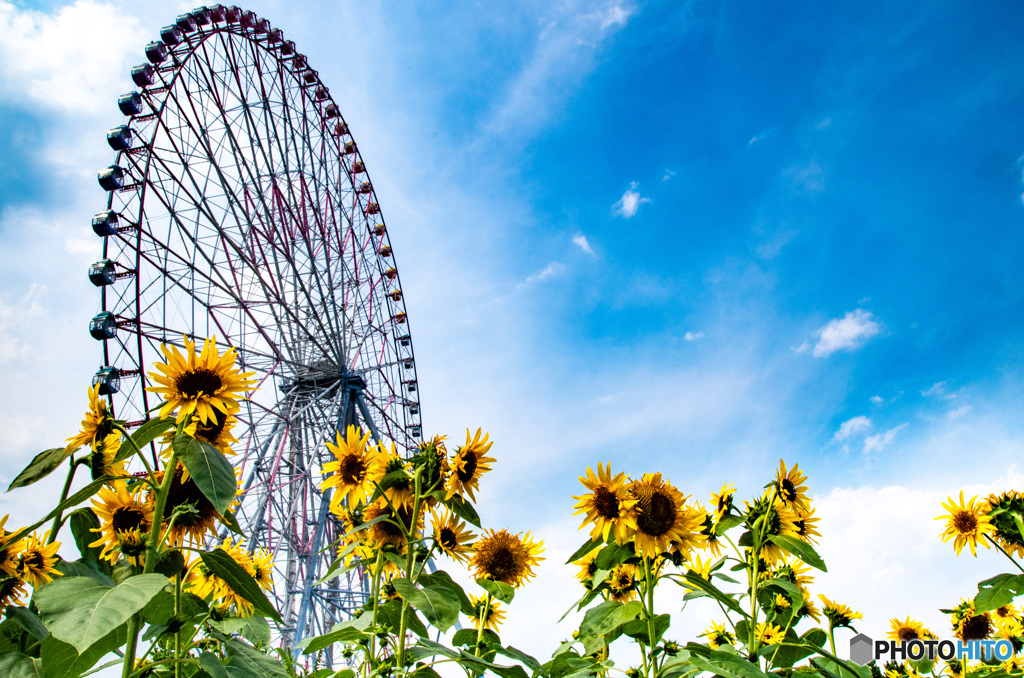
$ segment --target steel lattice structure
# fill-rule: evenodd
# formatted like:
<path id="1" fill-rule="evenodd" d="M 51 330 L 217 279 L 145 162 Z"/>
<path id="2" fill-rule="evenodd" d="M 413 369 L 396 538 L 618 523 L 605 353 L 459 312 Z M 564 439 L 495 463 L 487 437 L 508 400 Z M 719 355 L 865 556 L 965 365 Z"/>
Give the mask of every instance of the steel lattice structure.
<path id="1" fill-rule="evenodd" d="M 219 5 L 182 14 L 145 48 L 148 62 L 131 70 L 138 90 L 118 99 L 127 120 L 107 134 L 116 163 L 99 173 L 100 184 L 108 193 L 107 209 L 93 217 L 93 229 L 104 238 L 102 259 L 90 269 L 90 279 L 101 288 L 101 311 L 90 324 L 91 335 L 103 341 L 103 367 L 95 377 L 119 418 L 140 422 L 158 400 L 143 390 L 149 383 L 144 371 L 160 357 L 160 343 L 183 346 L 183 334 L 200 342 L 209 335 L 238 350 L 240 367 L 257 373 L 261 387 L 238 415 L 236 458 L 245 490 L 236 514 L 251 548 L 266 547 L 275 553 L 275 596 L 286 622 L 285 645 L 325 631 L 366 600 L 364 573 L 357 569 L 336 580 L 316 585 L 334 556 L 327 547 L 340 532 L 319 489 L 321 466 L 330 455 L 323 444 L 347 423 L 356 423 L 405 449 L 414 449 L 422 438 L 415 362 L 404 301 L 388 233 L 365 164 L 329 91 L 292 42 L 252 12 Z"/>

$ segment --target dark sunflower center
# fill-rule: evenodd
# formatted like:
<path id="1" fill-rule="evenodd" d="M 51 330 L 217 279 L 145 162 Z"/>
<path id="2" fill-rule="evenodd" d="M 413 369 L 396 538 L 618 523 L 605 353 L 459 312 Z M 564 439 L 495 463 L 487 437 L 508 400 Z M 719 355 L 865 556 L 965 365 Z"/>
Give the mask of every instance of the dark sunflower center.
<path id="1" fill-rule="evenodd" d="M 969 534 L 974 533 L 978 525 L 977 519 L 972 513 L 965 511 L 959 511 L 954 517 L 953 522 L 954 526 L 959 534 Z"/>
<path id="2" fill-rule="evenodd" d="M 621 589 L 628 588 L 631 584 L 631 576 L 627 573 L 620 573 L 617 577 L 615 581 L 616 586 Z"/>
<path id="3" fill-rule="evenodd" d="M 176 389 L 183 395 L 190 398 L 195 398 L 202 394 L 211 395 L 215 394 L 222 385 L 221 378 L 215 373 L 208 369 L 204 368 L 198 370 L 185 372 L 178 377 L 175 382 Z"/>
<path id="4" fill-rule="evenodd" d="M 916 639 L 920 639 L 920 636 L 916 629 L 911 628 L 907 627 L 901 627 L 897 633 L 900 641 L 907 641 Z"/>
<path id="5" fill-rule="evenodd" d="M 603 486 L 598 486 L 594 492 L 594 506 L 600 517 L 608 519 L 617 518 L 619 515 L 619 501 L 615 493 Z"/>
<path id="6" fill-rule="evenodd" d="M 20 580 L 16 577 L 8 577 L 0 580 L 0 601 L 6 601 L 8 597 L 13 594 Z"/>
<path id="7" fill-rule="evenodd" d="M 208 442 L 216 442 L 223 431 L 226 424 L 228 415 L 218 410 L 214 409 L 214 414 L 213 421 L 206 424 L 199 424 L 197 428 L 197 436 Z"/>
<path id="8" fill-rule="evenodd" d="M 987 638 L 991 631 L 991 624 L 989 618 L 985 615 L 976 615 L 966 620 L 962 626 L 962 630 L 963 640 L 979 640 Z"/>
<path id="9" fill-rule="evenodd" d="M 365 461 L 360 455 L 348 454 L 340 461 L 340 471 L 344 484 L 349 485 L 359 485 L 365 478 L 367 469 L 367 465 Z"/>
<path id="10" fill-rule="evenodd" d="M 463 463 L 461 469 L 456 472 L 460 482 L 464 483 L 470 481 L 474 476 L 477 469 L 477 457 L 475 453 L 471 452 L 462 454 Z"/>
<path id="11" fill-rule="evenodd" d="M 133 507 L 122 507 L 115 510 L 112 515 L 111 522 L 113 528 L 115 532 L 120 532 L 132 530 L 138 528 L 144 524 L 144 514 L 140 509 Z"/>
<path id="12" fill-rule="evenodd" d="M 30 552 L 23 557 L 23 562 L 30 571 L 41 570 L 45 569 L 45 564 L 41 553 L 35 550 Z"/>
<path id="13" fill-rule="evenodd" d="M 780 483 L 780 490 L 784 499 L 787 503 L 795 500 L 797 496 L 796 487 L 792 481 L 788 478 L 784 478 Z"/>
<path id="14" fill-rule="evenodd" d="M 656 489 L 647 496 L 640 498 L 638 502 L 639 509 L 637 519 L 638 531 L 646 535 L 657 537 L 666 534 L 675 523 L 678 511 L 672 499 L 663 492 Z"/>
<path id="15" fill-rule="evenodd" d="M 175 521 L 175 527 L 190 527 L 204 523 L 214 515 L 215 510 L 212 504 L 198 487 L 192 478 L 185 482 L 181 481 L 182 470 L 179 466 L 169 490 L 164 512 L 163 519 L 168 520 L 177 507 L 189 504 L 195 507 L 197 512 L 182 512 Z"/>
<path id="16" fill-rule="evenodd" d="M 520 568 L 518 564 L 515 551 L 511 548 L 506 546 L 499 546 L 492 551 L 488 560 L 486 570 L 489 575 L 494 579 L 500 581 L 512 581 L 519 573 Z"/>
<path id="17" fill-rule="evenodd" d="M 454 550 L 458 545 L 458 540 L 455 531 L 450 528 L 446 527 L 440 530 L 440 542 L 443 548 L 447 550 Z"/>

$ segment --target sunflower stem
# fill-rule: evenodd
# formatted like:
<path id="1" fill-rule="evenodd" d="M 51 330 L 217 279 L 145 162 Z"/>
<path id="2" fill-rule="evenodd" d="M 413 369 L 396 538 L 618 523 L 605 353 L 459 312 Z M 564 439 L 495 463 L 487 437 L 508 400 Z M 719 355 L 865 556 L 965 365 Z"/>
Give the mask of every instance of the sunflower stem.
<path id="1" fill-rule="evenodd" d="M 70 456 L 70 467 L 58 503 L 59 507 L 67 498 L 78 465 L 74 457 L 74 452 Z M 55 517 L 45 544 L 50 545 L 55 541 L 62 523 L 62 511 L 58 511 Z"/>
<path id="2" fill-rule="evenodd" d="M 656 643 L 656 633 L 654 611 L 654 595 L 655 581 L 653 575 L 650 558 L 645 555 L 643 559 L 645 571 L 646 589 L 646 611 L 648 632 L 649 646 L 651 650 L 651 670 L 656 673 L 656 660 L 653 653 Z"/>
<path id="3" fill-rule="evenodd" d="M 834 625 L 830 622 L 828 635 L 832 654 L 836 656 L 836 649 L 834 637 Z"/>
<path id="4" fill-rule="evenodd" d="M 415 584 L 414 571 L 414 545 L 416 529 L 422 498 L 421 476 L 422 466 L 414 472 L 414 505 L 410 524 L 408 528 L 401 526 L 406 538 L 406 564 L 405 575 Z M 409 602 L 403 598 L 400 620 L 397 659 L 397 668 L 404 669 L 405 665 L 405 644 L 409 610 Z"/>
<path id="5" fill-rule="evenodd" d="M 134 669 L 136 648 L 138 638 L 139 626 L 138 615 L 136 614 L 129 619 L 128 628 L 127 644 L 125 650 L 122 674 L 122 678 L 130 678 Z"/>
<path id="6" fill-rule="evenodd" d="M 481 649 L 483 636 L 483 632 L 490 614 L 490 608 L 492 600 L 491 596 L 489 592 L 485 592 L 484 606 L 478 621 L 477 630 L 477 636 L 474 653 L 476 657 L 481 657 Z"/>
<path id="7" fill-rule="evenodd" d="M 145 467 L 149 475 L 153 477 L 154 471 L 146 459 L 145 455 L 129 433 L 126 428 L 115 422 L 112 422 L 112 428 L 121 432 L 127 441 L 133 448 Z"/>
<path id="8" fill-rule="evenodd" d="M 182 578 L 180 570 L 175 576 L 175 590 L 174 611 L 176 624 L 180 622 L 181 608 L 181 600 Z M 175 659 L 181 659 L 181 629 L 179 628 L 175 633 Z M 181 664 L 176 662 L 174 666 L 174 672 L 175 678 L 181 678 Z"/>
<path id="9" fill-rule="evenodd" d="M 377 623 L 380 594 L 380 587 L 383 564 L 383 551 L 378 549 L 373 571 L 372 593 L 373 599 L 371 626 L 375 628 Z M 367 661 L 364 665 L 364 677 L 368 678 L 370 669 L 370 664 L 375 663 L 376 643 L 376 632 L 370 637 Z"/>
<path id="10" fill-rule="evenodd" d="M 997 548 L 1001 552 L 1022 572 L 1024 572 L 1024 568 L 999 544 L 989 535 L 985 534 L 985 538 Z"/>

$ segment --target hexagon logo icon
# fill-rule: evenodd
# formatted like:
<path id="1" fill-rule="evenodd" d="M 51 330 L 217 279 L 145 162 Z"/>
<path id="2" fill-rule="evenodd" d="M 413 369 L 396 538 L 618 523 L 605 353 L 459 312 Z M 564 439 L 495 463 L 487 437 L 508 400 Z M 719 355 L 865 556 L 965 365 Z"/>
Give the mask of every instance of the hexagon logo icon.
<path id="1" fill-rule="evenodd" d="M 862 632 L 850 639 L 850 660 L 859 665 L 865 665 L 874 659 L 873 652 L 873 640 Z"/>

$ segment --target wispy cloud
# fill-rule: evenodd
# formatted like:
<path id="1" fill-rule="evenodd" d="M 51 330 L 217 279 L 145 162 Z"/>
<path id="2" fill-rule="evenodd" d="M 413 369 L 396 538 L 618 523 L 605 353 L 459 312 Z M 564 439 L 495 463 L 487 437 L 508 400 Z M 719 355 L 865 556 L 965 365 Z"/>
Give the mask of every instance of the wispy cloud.
<path id="1" fill-rule="evenodd" d="M 662 181 L 668 181 L 678 173 L 670 169 L 666 168 L 662 177 Z"/>
<path id="2" fill-rule="evenodd" d="M 531 284 L 543 281 L 552 277 L 558 276 L 564 272 L 565 268 L 564 264 L 556 261 L 550 263 L 542 270 L 527 277 L 518 287 L 521 288 Z"/>
<path id="3" fill-rule="evenodd" d="M 907 423 L 903 423 L 882 433 L 866 437 L 864 441 L 864 452 L 868 453 L 881 450 L 890 444 L 898 433 L 910 425 Z"/>
<path id="4" fill-rule="evenodd" d="M 775 130 L 773 129 L 771 130 L 767 130 L 753 136 L 748 142 L 748 148 L 775 135 Z"/>
<path id="5" fill-rule="evenodd" d="M 684 340 L 690 342 L 704 338 L 704 332 L 697 332 L 687 331 L 684 336 Z"/>
<path id="6" fill-rule="evenodd" d="M 629 189 L 627 189 L 620 199 L 613 205 L 612 209 L 613 213 L 627 219 L 631 218 L 635 215 L 642 204 L 651 202 L 650 198 L 642 197 L 637 190 L 639 184 L 635 181 L 632 181 Z"/>
<path id="7" fill-rule="evenodd" d="M 880 333 L 881 327 L 870 312 L 861 309 L 857 309 L 848 313 L 842 318 L 834 319 L 814 333 L 819 338 L 813 348 L 813 356 L 818 357 L 826 357 L 837 351 L 844 350 L 850 351 L 860 347 L 870 338 Z M 804 352 L 809 348 L 806 342 L 796 352 Z"/>
<path id="8" fill-rule="evenodd" d="M 586 253 L 592 255 L 596 255 L 592 248 L 584 234 L 578 234 L 572 237 L 573 243 Z"/>
<path id="9" fill-rule="evenodd" d="M 951 421 L 953 421 L 961 418 L 965 416 L 973 410 L 973 407 L 970 405 L 964 405 L 949 412 L 948 411 L 947 418 Z"/>
<path id="10" fill-rule="evenodd" d="M 954 399 L 958 396 L 954 393 L 949 393 L 947 387 L 947 381 L 942 381 L 934 383 L 930 388 L 921 391 L 921 395 L 924 397 L 933 398 L 938 398 L 946 400 Z"/>
<path id="11" fill-rule="evenodd" d="M 869 417 L 861 415 L 852 418 L 842 423 L 833 436 L 833 442 L 842 442 L 855 435 L 858 435 L 866 432 L 872 428 L 872 423 Z"/>
<path id="12" fill-rule="evenodd" d="M 792 167 L 785 171 L 784 175 L 794 188 L 803 193 L 819 193 L 825 191 L 825 172 L 817 163 L 813 161 L 805 165 Z"/>

